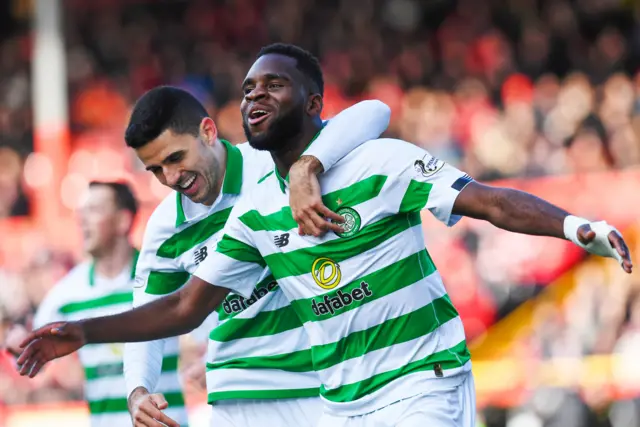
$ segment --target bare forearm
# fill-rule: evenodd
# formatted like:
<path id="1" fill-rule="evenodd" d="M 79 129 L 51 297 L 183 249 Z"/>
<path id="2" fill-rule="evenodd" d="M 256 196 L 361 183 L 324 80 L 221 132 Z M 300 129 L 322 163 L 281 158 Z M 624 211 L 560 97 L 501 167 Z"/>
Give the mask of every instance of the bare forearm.
<path id="1" fill-rule="evenodd" d="M 87 343 L 107 343 L 114 342 L 118 343 L 148 341 L 180 335 L 188 332 L 198 326 L 196 316 L 188 316 L 181 312 L 180 293 L 178 292 L 149 303 L 129 311 L 120 314 L 84 320 L 79 322 L 82 326 Z"/>
<path id="2" fill-rule="evenodd" d="M 510 231 L 524 234 L 550 236 L 565 239 L 563 225 L 568 212 L 528 193 L 516 190 L 502 188 L 495 192 L 495 206 L 487 220 L 497 227 Z"/>
<path id="3" fill-rule="evenodd" d="M 539 198 L 528 193 L 512 189 L 494 187 L 472 182 L 459 194 L 454 205 L 453 213 L 474 218 L 488 221 L 497 227 L 510 231 L 524 234 L 549 236 L 560 238 L 565 238 L 564 231 L 564 221 L 569 213 Z"/>

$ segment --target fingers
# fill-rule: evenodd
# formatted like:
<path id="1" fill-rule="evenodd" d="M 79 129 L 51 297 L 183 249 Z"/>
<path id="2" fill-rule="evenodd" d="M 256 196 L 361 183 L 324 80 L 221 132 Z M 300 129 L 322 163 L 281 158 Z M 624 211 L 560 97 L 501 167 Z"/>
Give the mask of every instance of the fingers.
<path id="1" fill-rule="evenodd" d="M 586 224 L 578 228 L 577 236 L 579 241 L 583 244 L 586 245 L 590 243 L 595 238 L 596 234 L 591 228 L 590 225 Z"/>
<path id="2" fill-rule="evenodd" d="M 146 410 L 141 406 L 132 418 L 134 422 L 134 427 L 162 427 L 166 426 L 173 427 L 179 427 L 179 424 L 165 415 L 157 409 L 150 403 L 146 402 L 151 408 L 145 408 Z"/>
<path id="3" fill-rule="evenodd" d="M 33 331 L 29 333 L 28 334 L 21 342 L 19 346 L 20 348 L 24 348 L 30 343 L 38 338 L 37 334 L 37 331 Z"/>
<path id="4" fill-rule="evenodd" d="M 163 413 L 162 411 L 168 407 L 168 403 L 162 394 L 155 394 L 151 395 L 148 395 L 139 400 L 138 399 L 139 404 L 134 404 L 135 410 L 132 411 L 132 418 L 136 427 L 138 426 L 151 427 L 160 427 L 164 426 L 175 427 L 179 427 L 178 423 Z"/>
<path id="5" fill-rule="evenodd" d="M 37 352 L 38 348 L 38 341 L 34 341 L 26 347 L 22 352 L 18 358 L 16 362 L 19 366 L 23 365 L 27 361 L 33 357 Z"/>
<path id="6" fill-rule="evenodd" d="M 165 414 L 159 409 L 154 406 L 154 404 L 147 400 L 140 408 L 144 418 L 148 425 L 153 427 L 165 425 L 169 427 L 179 427 L 179 424 L 174 420 L 169 417 Z"/>
<path id="7" fill-rule="evenodd" d="M 163 410 L 167 408 L 168 407 L 168 403 L 165 398 L 162 394 L 154 394 L 150 396 L 151 401 L 153 402 L 158 409 Z"/>
<path id="8" fill-rule="evenodd" d="M 344 218 L 341 216 L 336 214 L 322 204 L 322 203 L 318 203 L 305 209 L 301 209 L 299 214 L 294 215 L 294 220 L 299 224 L 298 231 L 300 235 L 312 235 L 316 237 L 320 237 L 328 231 L 330 230 L 336 233 L 341 233 L 343 230 L 339 223 L 344 223 Z"/>
<path id="9" fill-rule="evenodd" d="M 34 378 L 40 371 L 42 369 L 46 362 L 43 361 L 38 359 L 32 365 L 28 373 L 28 377 L 30 378 Z"/>
<path id="10" fill-rule="evenodd" d="M 608 235 L 608 239 L 611 245 L 621 257 L 621 266 L 627 273 L 631 273 L 633 265 L 630 256 L 630 252 L 624 240 L 617 231 L 613 231 Z"/>
<path id="11" fill-rule="evenodd" d="M 321 214 L 326 218 L 330 219 L 335 222 L 340 223 L 344 223 L 345 221 L 344 217 L 341 216 L 335 213 L 322 204 L 320 204 L 317 208 L 320 214 Z"/>

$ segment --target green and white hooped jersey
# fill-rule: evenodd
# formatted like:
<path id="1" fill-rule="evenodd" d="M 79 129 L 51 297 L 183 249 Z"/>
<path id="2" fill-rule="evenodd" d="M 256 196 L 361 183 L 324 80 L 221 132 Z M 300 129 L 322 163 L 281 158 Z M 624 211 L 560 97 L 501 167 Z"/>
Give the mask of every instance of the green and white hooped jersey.
<path id="1" fill-rule="evenodd" d="M 203 325 L 211 328 L 207 353 L 206 376 L 209 403 L 227 399 L 273 399 L 318 396 L 320 383 L 317 375 L 312 369 L 309 340 L 299 320 L 268 270 L 264 270 L 249 283 L 253 293 L 245 298 L 231 293 Z M 259 179 L 274 167 L 269 152 L 256 151 L 246 143 L 235 146 L 223 141 L 227 151 L 226 173 L 220 195 L 211 207 L 194 203 L 177 193 L 169 195 L 155 210 L 148 223 L 136 273 L 135 306 L 176 291 L 187 281 L 198 265 L 214 252 L 228 217 L 243 188 L 257 185 Z M 176 344 L 178 337 L 164 340 Z"/>
<path id="2" fill-rule="evenodd" d="M 109 279 L 96 276 L 92 262 L 85 262 L 78 265 L 67 274 L 48 294 L 39 307 L 34 320 L 34 326 L 39 327 L 54 321 L 73 321 L 120 313 L 131 309 L 133 298 L 133 271 L 135 264 L 135 258 L 132 265 L 115 278 Z M 131 420 L 127 405 L 127 395 L 123 373 L 123 344 L 94 344 L 85 346 L 79 350 L 79 358 L 85 372 L 85 383 L 84 390 L 90 413 L 92 427 L 132 426 Z M 178 357 L 178 346 L 167 346 L 163 355 L 162 372 L 157 391 L 164 393 L 169 405 L 166 414 L 186 427 L 187 415 L 177 369 Z"/>
<path id="3" fill-rule="evenodd" d="M 287 181 L 273 172 L 256 188 L 242 197 L 232 212 L 216 251 L 194 273 L 206 281 L 246 296 L 254 290 L 248 284 L 258 279 L 265 267 L 269 268 L 309 335 L 313 365 L 321 380 L 321 393 L 327 412 L 345 416 L 365 414 L 402 399 L 434 389 L 450 387 L 462 382 L 471 367 L 462 321 L 447 294 L 441 278 L 425 247 L 420 211 L 426 209 L 450 227 L 461 218 L 451 214 L 455 198 L 472 178 L 412 144 L 400 140 L 380 139 L 367 142 L 339 161 L 320 178 L 324 205 L 347 218 L 346 229 L 340 236 L 330 233 L 320 238 L 299 235 L 288 204 Z"/>

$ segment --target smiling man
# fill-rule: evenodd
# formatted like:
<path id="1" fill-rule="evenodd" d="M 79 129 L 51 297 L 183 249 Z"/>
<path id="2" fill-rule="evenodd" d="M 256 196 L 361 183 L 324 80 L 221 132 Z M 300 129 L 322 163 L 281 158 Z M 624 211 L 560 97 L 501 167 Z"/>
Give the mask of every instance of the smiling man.
<path id="1" fill-rule="evenodd" d="M 320 391 L 325 410 L 319 424 L 323 427 L 401 426 L 472 427 L 475 423 L 475 393 L 469 353 L 460 317 L 447 294 L 442 279 L 425 248 L 420 212 L 427 209 L 449 227 L 465 216 L 485 220 L 498 227 L 515 232 L 567 239 L 595 254 L 616 258 L 628 274 L 632 268 L 629 252 L 619 232 L 604 222 L 588 222 L 527 193 L 479 184 L 463 172 L 433 157 L 427 152 L 405 141 L 386 139 L 370 140 L 337 161 L 320 179 L 323 201 L 328 208 L 353 217 L 349 224 L 321 237 L 295 234 L 297 226 L 289 206 L 293 165 L 325 136 L 320 116 L 323 104 L 323 81 L 320 66 L 311 54 L 296 46 L 277 44 L 262 49 L 244 81 L 242 110 L 249 143 L 258 150 L 269 150 L 276 167 L 235 204 L 215 251 L 203 261 L 187 284 L 174 294 L 121 315 L 70 323 L 53 324 L 32 332 L 19 359 L 21 374 L 36 373 L 45 362 L 73 351 L 88 343 L 116 340 L 131 341 L 169 336 L 188 330 L 195 310 L 202 316 L 222 305 L 230 290 L 249 299 L 267 266 L 290 305 L 283 318 L 297 317 L 308 335 L 311 347 L 296 354 L 309 354 L 322 383 Z M 263 343 L 283 344 L 290 341 L 273 336 Z M 269 113 L 265 121 L 254 121 L 258 110 Z M 287 234 L 286 244 L 278 237 Z"/>
<path id="2" fill-rule="evenodd" d="M 216 126 L 202 105 L 190 94 L 177 88 L 163 86 L 153 89 L 141 97 L 135 105 L 125 136 L 126 144 L 134 150 L 147 169 L 164 185 L 175 190 L 156 209 L 148 222 L 137 268 L 134 305 L 139 305 L 176 292 L 214 249 L 226 220 L 235 202 L 243 192 L 257 185 L 261 177 L 274 167 L 269 153 L 257 151 L 245 143 L 234 146 L 218 137 Z M 298 426 L 315 425 L 320 409 L 317 375 L 312 370 L 309 357 L 301 357 L 298 352 L 309 346 L 306 335 L 294 316 L 286 316 L 290 309 L 269 271 L 253 284 L 252 297 L 231 296 L 204 323 L 212 328 L 207 361 L 208 402 L 212 404 L 212 423 L 218 427 L 252 424 L 254 419 L 266 416 L 274 426 L 294 425 Z M 326 123 L 325 134 L 298 164 L 297 176 L 291 181 L 300 188 L 291 200 L 300 204 L 299 216 L 301 232 L 319 235 L 327 228 L 340 229 L 322 217 L 342 219 L 322 205 L 315 175 L 368 139 L 375 138 L 386 129 L 390 113 L 388 107 L 379 101 L 363 101 L 342 112 Z M 131 412 L 136 426 L 175 425 L 175 421 L 162 412 L 169 404 L 163 395 L 150 393 L 157 389 L 164 349 L 177 347 L 177 338 L 126 345 L 125 370 Z M 274 121 L 275 115 L 256 112 L 256 123 Z M 288 236 L 280 235 L 280 244 L 285 245 Z M 202 321 L 197 317 L 192 325 Z"/>

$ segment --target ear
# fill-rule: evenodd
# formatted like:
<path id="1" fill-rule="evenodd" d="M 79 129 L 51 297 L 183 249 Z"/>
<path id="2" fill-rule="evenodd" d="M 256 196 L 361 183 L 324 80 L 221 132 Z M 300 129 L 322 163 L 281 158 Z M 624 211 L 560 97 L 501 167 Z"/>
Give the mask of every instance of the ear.
<path id="1" fill-rule="evenodd" d="M 323 97 L 319 94 L 311 94 L 308 99 L 307 108 L 307 114 L 311 116 L 320 115 L 322 111 L 323 107 Z"/>
<path id="2" fill-rule="evenodd" d="M 202 119 L 200 126 L 200 134 L 204 142 L 210 145 L 214 144 L 218 137 L 218 132 L 217 127 L 213 119 L 206 117 Z"/>

